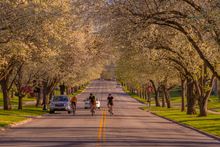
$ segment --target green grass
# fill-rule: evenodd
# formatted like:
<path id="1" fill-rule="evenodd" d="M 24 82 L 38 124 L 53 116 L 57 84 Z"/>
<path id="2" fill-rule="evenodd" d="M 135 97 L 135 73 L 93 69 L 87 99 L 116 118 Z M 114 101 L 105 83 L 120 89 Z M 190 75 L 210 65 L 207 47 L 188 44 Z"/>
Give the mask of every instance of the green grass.
<path id="1" fill-rule="evenodd" d="M 145 99 L 141 98 L 135 94 L 130 92 L 131 91 L 128 91 L 124 86 L 123 88 L 124 92 L 125 92 L 131 96 L 133 98 L 137 100 L 142 103 L 147 103 Z"/>
<path id="2" fill-rule="evenodd" d="M 29 117 L 34 116 L 38 116 L 47 113 L 47 111 L 42 111 L 42 109 L 41 107 L 37 108 L 34 106 L 23 106 L 23 110 L 19 110 L 15 109 L 11 110 L 6 110 L 0 109 L 0 127 L 4 127 L 14 123 L 19 122 L 25 120 Z M 69 96 L 74 96 L 82 92 L 85 88 L 86 87 L 83 87 L 77 91 Z M 12 105 L 17 105 L 18 101 L 19 100 L 15 97 L 16 98 L 11 99 Z M 35 100 L 35 98 L 23 98 L 23 101 L 31 101 Z M 0 93 L 0 106 L 3 105 L 2 97 L 2 93 Z"/>
<path id="3" fill-rule="evenodd" d="M 14 96 L 16 97 L 11 98 L 11 105 L 18 105 L 18 97 Z M 33 98 L 25 97 L 23 99 L 23 103 L 30 101 L 35 101 L 35 98 L 31 97 Z M 1 91 L 0 94 L 0 106 L 3 106 L 3 96 Z"/>
<path id="4" fill-rule="evenodd" d="M 220 137 L 220 115 L 216 114 L 208 114 L 208 116 L 206 117 L 198 117 L 198 115 L 186 115 L 186 112 L 182 112 L 180 111 L 180 107 L 177 106 L 181 104 L 181 97 L 180 97 L 176 94 L 172 94 L 176 96 L 175 97 L 171 97 L 171 103 L 177 107 L 168 108 L 164 107 L 156 107 L 153 105 L 154 103 L 152 100 L 152 104 L 150 108 L 150 111 L 158 115 L 178 122 L 186 125 L 191 126 L 197 129 L 201 130 L 210 134 L 215 135 Z M 220 111 L 220 103 L 218 98 L 213 96 L 209 98 L 210 99 L 208 107 L 210 109 L 215 109 L 216 111 Z M 132 97 L 140 101 L 146 102 L 145 101 L 145 100 L 139 97 L 135 94 L 130 93 L 125 87 L 124 90 L 124 91 L 130 95 Z M 144 110 L 149 110 L 149 108 L 145 106 L 145 107 L 140 108 Z"/>
<path id="5" fill-rule="evenodd" d="M 215 96 L 212 96 L 211 95 L 210 100 L 208 103 L 208 109 L 218 112 L 220 112 L 220 98 L 219 98 Z"/>
<path id="6" fill-rule="evenodd" d="M 198 129 L 213 135 L 220 136 L 220 115 L 216 114 L 208 114 L 208 116 L 206 117 L 199 117 L 196 115 L 186 115 L 186 112 L 180 112 L 180 110 L 176 108 L 171 108 L 171 109 L 159 107 L 157 107 L 154 106 L 150 108 L 150 111 L 157 114 L 157 115 L 165 117 L 170 119 L 181 123 L 186 125 L 191 126 Z M 141 109 L 147 109 L 149 108 L 145 107 Z"/>
<path id="7" fill-rule="evenodd" d="M 33 116 L 37 116 L 47 113 L 46 111 L 42 111 L 42 108 L 37 108 L 33 106 L 25 106 L 24 105 L 23 110 L 15 110 L 17 109 L 7 111 L 5 110 L 0 109 L 0 127 L 4 127 L 14 123 L 22 121 L 28 118 L 29 117 Z"/>
<path id="8" fill-rule="evenodd" d="M 208 105 L 208 109 L 213 111 L 220 112 L 220 98 L 219 98 L 216 96 L 211 96 L 209 99 Z M 171 106 L 175 107 L 179 107 L 179 110 L 181 106 L 181 102 L 182 100 L 180 96 L 177 96 L 177 94 L 174 94 L 176 95 L 170 98 L 171 102 Z M 135 94 L 130 92 L 125 88 L 123 88 L 125 92 L 129 94 L 130 96 L 139 101 L 143 103 L 146 103 L 146 100 L 142 98 L 141 98 Z M 154 105 L 155 104 L 154 99 L 152 96 L 151 101 L 151 105 Z M 186 100 L 185 98 L 185 102 L 186 104 Z"/>

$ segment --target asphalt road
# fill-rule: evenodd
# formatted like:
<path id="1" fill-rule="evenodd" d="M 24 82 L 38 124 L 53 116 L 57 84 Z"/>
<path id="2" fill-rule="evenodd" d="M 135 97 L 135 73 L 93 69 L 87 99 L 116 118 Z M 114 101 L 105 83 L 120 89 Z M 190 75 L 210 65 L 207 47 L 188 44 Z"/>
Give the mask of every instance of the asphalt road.
<path id="1" fill-rule="evenodd" d="M 115 82 L 107 81 L 93 81 L 83 93 L 78 96 L 78 106 L 76 116 L 73 116 L 64 112 L 60 112 L 56 114 L 48 114 L 40 118 L 36 118 L 30 122 L 19 126 L 17 126 L 0 133 L 0 146 L 9 146 L 30 147 L 34 146 L 43 147 L 66 147 L 70 146 L 79 147 L 100 147 L 104 146 L 111 147 L 121 147 L 130 146 L 134 147 L 159 146 L 165 146 L 169 147 L 174 146 L 187 146 L 185 147 L 194 146 L 203 147 L 220 146 L 220 142 L 190 129 L 183 127 L 139 109 L 142 105 L 135 100 L 126 95 L 119 86 L 117 86 Z M 83 100 L 88 97 L 88 96 L 91 91 L 101 100 L 102 108 L 96 111 L 95 116 L 91 116 L 89 110 L 84 110 Z M 110 116 L 106 108 L 106 98 L 109 92 L 115 97 L 114 116 Z"/>

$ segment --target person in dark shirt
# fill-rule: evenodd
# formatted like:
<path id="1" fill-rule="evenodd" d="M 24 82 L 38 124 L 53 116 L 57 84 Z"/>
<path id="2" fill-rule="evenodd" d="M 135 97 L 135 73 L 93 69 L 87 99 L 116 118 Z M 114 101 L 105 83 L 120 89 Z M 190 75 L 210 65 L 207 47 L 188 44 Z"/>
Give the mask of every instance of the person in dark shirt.
<path id="1" fill-rule="evenodd" d="M 96 98 L 95 97 L 91 92 L 89 98 L 91 109 L 92 116 L 95 112 L 96 106 Z"/>
<path id="2" fill-rule="evenodd" d="M 107 105 L 109 109 L 110 114 L 113 115 L 112 109 L 113 105 L 113 100 L 114 98 L 110 93 L 107 98 L 107 102 L 108 100 Z"/>
<path id="3" fill-rule="evenodd" d="M 89 98 L 91 104 L 94 105 L 95 105 L 96 101 L 96 98 L 95 97 L 91 92 Z"/>

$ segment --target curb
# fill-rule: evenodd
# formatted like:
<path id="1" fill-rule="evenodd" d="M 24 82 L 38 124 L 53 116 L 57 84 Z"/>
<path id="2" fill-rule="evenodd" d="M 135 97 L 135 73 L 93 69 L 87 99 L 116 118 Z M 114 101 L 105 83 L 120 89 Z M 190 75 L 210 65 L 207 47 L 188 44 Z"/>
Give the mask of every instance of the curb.
<path id="1" fill-rule="evenodd" d="M 186 128 L 191 129 L 197 132 L 209 137 L 214 139 L 218 141 L 220 141 L 220 137 L 210 134 L 201 130 L 195 128 L 191 126 L 178 122 L 171 119 L 167 118 L 163 116 L 161 116 L 153 112 L 149 112 L 152 114 L 159 117 L 167 120 L 179 125 Z"/>
<path id="2" fill-rule="evenodd" d="M 44 115 L 39 115 L 41 116 L 30 117 L 22 121 L 16 122 L 4 127 L 0 127 L 0 131 L 2 131 L 2 132 L 7 130 L 8 129 L 21 125 L 28 123 L 32 121 L 36 118 L 40 118 Z"/>
<path id="3" fill-rule="evenodd" d="M 19 125 L 21 125 L 29 122 L 32 121 L 32 118 L 28 118 L 22 121 L 10 124 L 8 126 L 2 127 L 1 126 L 0 131 L 4 132 L 5 131 L 8 129 L 15 127 Z"/>
<path id="4" fill-rule="evenodd" d="M 186 128 L 191 129 L 199 133 L 214 139 L 218 141 L 220 141 L 220 137 L 219 137 L 215 135 L 210 134 L 201 130 L 195 128 L 191 126 L 181 123 L 165 117 L 163 116 L 161 116 L 153 112 L 151 112 L 147 110 L 147 111 L 141 108 L 138 108 L 144 111 L 148 112 L 156 116 L 167 120 L 174 123 Z M 139 101 L 139 100 L 134 98 L 128 94 L 128 93 L 123 90 L 124 92 L 132 98 L 141 103 L 144 104 L 143 102 Z"/>
<path id="5" fill-rule="evenodd" d="M 16 126 L 25 124 L 33 120 L 33 118 L 28 118 L 24 120 L 19 122 L 13 123 L 8 126 L 8 128 L 16 127 Z"/>

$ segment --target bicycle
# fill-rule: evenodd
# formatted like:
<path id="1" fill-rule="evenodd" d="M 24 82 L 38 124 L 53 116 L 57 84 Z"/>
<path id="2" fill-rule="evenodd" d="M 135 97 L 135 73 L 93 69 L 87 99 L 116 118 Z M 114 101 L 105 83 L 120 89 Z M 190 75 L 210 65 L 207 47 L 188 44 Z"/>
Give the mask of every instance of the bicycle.
<path id="1" fill-rule="evenodd" d="M 91 104 L 91 115 L 94 116 L 95 112 L 95 105 L 93 104 Z"/>
<path id="2" fill-rule="evenodd" d="M 110 105 L 108 105 L 109 110 L 107 111 L 111 114 L 109 115 L 113 115 L 113 105 L 108 104 Z"/>
<path id="3" fill-rule="evenodd" d="M 75 115 L 76 109 L 76 105 L 72 103 L 71 105 L 72 109 L 73 115 Z"/>

